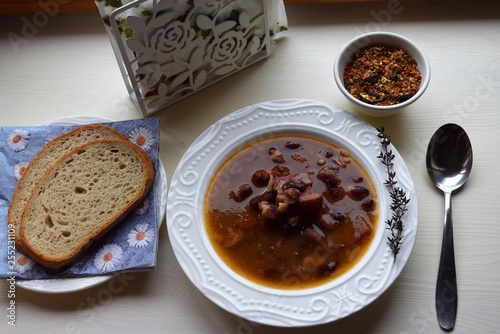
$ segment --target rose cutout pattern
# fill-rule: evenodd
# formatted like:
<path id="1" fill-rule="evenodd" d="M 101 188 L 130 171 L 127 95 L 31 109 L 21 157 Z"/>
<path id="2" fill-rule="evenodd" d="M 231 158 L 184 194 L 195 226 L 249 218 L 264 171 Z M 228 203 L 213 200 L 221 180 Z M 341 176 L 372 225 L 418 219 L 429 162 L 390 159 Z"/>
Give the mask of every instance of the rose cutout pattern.
<path id="1" fill-rule="evenodd" d="M 269 55 L 271 51 L 271 30 L 266 19 L 266 5 L 264 0 L 242 0 L 226 1 L 204 0 L 179 1 L 163 0 L 157 1 L 139 0 L 136 6 L 124 6 L 115 10 L 108 16 L 104 16 L 104 22 L 121 34 L 115 37 L 121 51 L 126 50 L 124 61 L 139 106 L 148 114 L 196 91 Z"/>

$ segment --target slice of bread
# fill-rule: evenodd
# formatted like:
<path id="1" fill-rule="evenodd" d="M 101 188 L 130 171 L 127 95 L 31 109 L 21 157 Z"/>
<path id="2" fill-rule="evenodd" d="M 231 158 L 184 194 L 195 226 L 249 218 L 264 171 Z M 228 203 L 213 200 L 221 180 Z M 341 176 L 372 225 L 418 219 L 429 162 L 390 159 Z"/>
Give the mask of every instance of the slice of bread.
<path id="1" fill-rule="evenodd" d="M 132 210 L 143 201 L 152 185 L 154 178 L 154 169 L 151 159 L 141 148 L 127 140 L 98 140 L 79 146 L 52 164 L 34 189 L 26 204 L 20 223 L 20 233 L 26 255 L 48 268 L 58 269 L 71 263 L 91 245 L 93 241 L 101 237 L 121 220 Z"/>
<path id="2" fill-rule="evenodd" d="M 22 242 L 20 236 L 20 232 L 19 225 L 25 205 L 33 189 L 52 163 L 75 148 L 90 141 L 102 139 L 115 139 L 128 140 L 124 135 L 110 127 L 98 124 L 91 124 L 82 126 L 55 138 L 48 143 L 32 160 L 24 172 L 17 185 L 10 204 L 8 212 L 8 224 L 14 226 L 16 247 L 20 252 L 24 253 Z"/>

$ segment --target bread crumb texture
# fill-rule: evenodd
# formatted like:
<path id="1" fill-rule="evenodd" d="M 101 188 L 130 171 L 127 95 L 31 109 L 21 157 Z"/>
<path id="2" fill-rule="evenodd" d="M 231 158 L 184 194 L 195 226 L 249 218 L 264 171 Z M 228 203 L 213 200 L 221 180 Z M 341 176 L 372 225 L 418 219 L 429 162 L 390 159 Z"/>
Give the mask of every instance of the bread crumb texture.
<path id="1" fill-rule="evenodd" d="M 86 248 L 92 241 L 122 218 L 139 203 L 145 195 L 152 182 L 152 167 L 145 163 L 151 163 L 148 157 L 135 149 L 131 144 L 120 141 L 97 141 L 77 148 L 57 162 L 44 176 L 29 200 L 25 209 L 21 226 L 23 241 L 36 256 L 43 256 L 42 261 L 64 261 L 75 256 Z"/>
<path id="2" fill-rule="evenodd" d="M 17 187 L 9 208 L 8 217 L 9 224 L 16 226 L 16 246 L 21 252 L 24 248 L 21 239 L 19 226 L 26 203 L 33 189 L 40 180 L 50 165 L 77 147 L 92 141 L 106 139 L 116 139 L 127 140 L 126 137 L 117 131 L 107 126 L 94 124 L 79 127 L 50 141 L 35 157 L 30 163 L 22 178 L 18 182 Z"/>

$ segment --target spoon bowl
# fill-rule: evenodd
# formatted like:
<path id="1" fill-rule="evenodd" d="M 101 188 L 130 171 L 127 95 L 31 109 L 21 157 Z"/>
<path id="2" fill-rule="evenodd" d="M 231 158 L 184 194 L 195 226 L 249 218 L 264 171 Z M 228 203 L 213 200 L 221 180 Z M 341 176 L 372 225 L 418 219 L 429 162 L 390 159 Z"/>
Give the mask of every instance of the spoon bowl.
<path id="1" fill-rule="evenodd" d="M 427 158 L 427 171 L 432 182 L 441 190 L 451 192 L 457 189 L 463 185 L 469 176 L 472 166 L 472 149 L 470 141 L 465 131 L 458 125 L 449 123 L 444 125 L 437 130 L 429 143 Z"/>
<path id="2" fill-rule="evenodd" d="M 456 316 L 458 300 L 454 251 L 451 197 L 452 192 L 461 187 L 468 178 L 472 168 L 473 155 L 470 141 L 464 129 L 456 124 L 449 123 L 442 126 L 434 133 L 428 145 L 426 161 L 427 169 L 430 178 L 435 185 L 445 193 L 445 213 L 443 238 L 436 290 L 436 309 L 439 324 L 443 330 L 450 331 L 454 328 Z"/>

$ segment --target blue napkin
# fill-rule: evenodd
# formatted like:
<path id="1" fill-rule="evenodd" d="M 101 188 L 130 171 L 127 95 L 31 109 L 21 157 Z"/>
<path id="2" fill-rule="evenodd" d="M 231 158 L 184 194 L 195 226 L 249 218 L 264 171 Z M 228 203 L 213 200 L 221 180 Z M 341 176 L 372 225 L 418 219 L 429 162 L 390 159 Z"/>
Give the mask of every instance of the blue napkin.
<path id="1" fill-rule="evenodd" d="M 43 148 L 46 143 L 57 136 L 74 129 L 77 125 L 21 126 L 0 126 L 0 277 L 6 277 L 15 276 L 19 278 L 34 279 L 43 279 L 61 277 L 107 275 L 111 273 L 126 270 L 150 270 L 155 268 L 158 244 L 159 214 L 158 209 L 159 199 L 155 190 L 160 184 L 159 162 L 158 158 L 160 135 L 159 127 L 160 123 L 159 118 L 145 118 L 135 120 L 106 123 L 102 123 L 119 131 L 146 151 L 152 159 L 155 169 L 155 184 L 144 202 L 113 229 L 92 245 L 83 257 L 68 267 L 58 270 L 45 268 L 16 250 L 14 240 L 14 231 L 8 227 L 7 218 L 9 205 L 17 183 L 23 170 L 34 156 Z"/>

